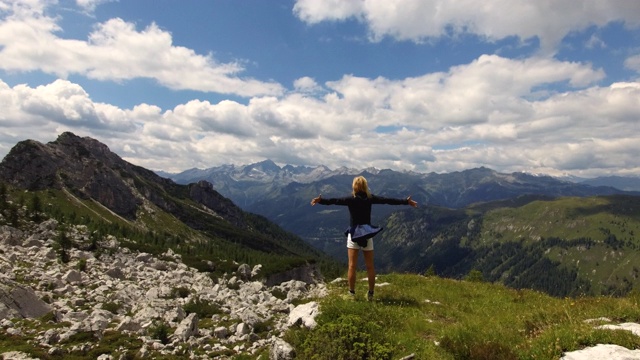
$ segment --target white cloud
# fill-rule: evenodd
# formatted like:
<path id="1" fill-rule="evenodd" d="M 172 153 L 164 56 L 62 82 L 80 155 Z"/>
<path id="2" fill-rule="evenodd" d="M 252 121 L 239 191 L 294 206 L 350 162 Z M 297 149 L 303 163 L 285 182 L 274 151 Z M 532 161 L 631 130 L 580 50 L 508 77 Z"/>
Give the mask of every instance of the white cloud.
<path id="1" fill-rule="evenodd" d="M 293 84 L 294 90 L 301 93 L 311 94 L 315 94 L 322 93 L 323 89 L 313 78 L 309 77 L 301 77 L 303 78 L 296 79 Z"/>
<path id="2" fill-rule="evenodd" d="M 4 15 L 0 22 L 0 68 L 7 71 L 22 72 L 38 70 L 64 78 L 76 74 L 103 81 L 119 81 L 140 78 L 154 79 L 161 85 L 178 90 L 184 89 L 251 96 L 266 94 L 280 94 L 284 91 L 280 84 L 238 77 L 244 69 L 239 63 L 218 63 L 211 54 L 201 55 L 190 49 L 172 44 L 172 35 L 152 23 L 141 31 L 137 30 L 135 25 L 116 18 L 97 25 L 86 41 L 62 38 L 57 23 L 58 19 L 44 15 L 46 2 L 22 1 L 11 4 L 3 2 Z"/>
<path id="3" fill-rule="evenodd" d="M 76 4 L 83 9 L 88 12 L 93 12 L 97 6 L 109 2 L 118 1 L 116 0 L 76 0 Z"/>
<path id="4" fill-rule="evenodd" d="M 371 0 L 349 1 L 327 0 L 297 0 L 293 12 L 302 20 L 311 24 L 327 21 L 336 21 L 354 18 L 366 24 L 374 42 L 388 36 L 400 40 L 407 40 L 421 42 L 429 39 L 466 33 L 476 34 L 490 41 L 516 36 L 524 41 L 535 37 L 539 38 L 544 51 L 552 51 L 566 35 L 573 31 L 583 30 L 592 25 L 602 26 L 613 21 L 622 21 L 630 27 L 640 26 L 640 2 L 624 0 L 603 1 L 599 0 L 566 0 L 550 1 L 494 0 L 481 1 L 469 0 Z"/>
<path id="5" fill-rule="evenodd" d="M 598 49 L 606 48 L 607 46 L 605 42 L 599 37 L 594 34 L 589 39 L 585 44 L 585 46 L 589 49 L 593 49 L 600 48 Z"/>
<path id="6" fill-rule="evenodd" d="M 500 171 L 567 172 L 595 175 L 618 171 L 640 174 L 637 151 L 640 135 L 637 120 L 640 116 L 640 82 L 617 83 L 610 86 L 596 86 L 603 73 L 587 65 L 540 58 L 514 60 L 493 56 L 482 56 L 474 61 L 441 72 L 400 80 L 347 76 L 326 85 L 329 92 L 320 98 L 293 91 L 283 97 L 254 97 L 246 104 L 229 101 L 214 103 L 195 99 L 168 110 L 144 103 L 127 110 L 93 101 L 80 85 L 64 80 L 33 88 L 26 85 L 9 86 L 0 81 L 1 125 L 0 152 L 6 153 L 13 144 L 26 138 L 49 142 L 54 135 L 66 130 L 97 138 L 127 160 L 147 168 L 178 171 L 194 167 L 204 168 L 227 163 L 246 164 L 268 158 L 280 163 L 362 168 L 370 166 L 423 171 L 450 171 L 486 166 Z M 532 97 L 539 87 L 556 82 L 578 85 L 562 93 L 550 93 L 543 97 Z M 299 82 L 301 90 L 315 83 L 306 79 Z"/>
<path id="7" fill-rule="evenodd" d="M 624 65 L 628 68 L 636 71 L 640 73 L 640 54 L 629 57 L 629 58 L 626 59 Z"/>

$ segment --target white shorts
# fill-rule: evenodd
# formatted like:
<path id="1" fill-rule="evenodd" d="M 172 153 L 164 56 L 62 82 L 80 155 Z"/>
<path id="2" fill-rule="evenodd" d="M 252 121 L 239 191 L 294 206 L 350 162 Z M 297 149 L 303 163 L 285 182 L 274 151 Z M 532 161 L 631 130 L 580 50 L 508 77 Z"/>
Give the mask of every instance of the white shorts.
<path id="1" fill-rule="evenodd" d="M 347 248 L 352 249 L 360 249 L 364 251 L 372 251 L 374 250 L 373 243 L 373 238 L 371 238 L 367 239 L 367 245 L 366 247 L 362 247 L 355 242 L 351 240 L 351 234 L 347 234 Z"/>

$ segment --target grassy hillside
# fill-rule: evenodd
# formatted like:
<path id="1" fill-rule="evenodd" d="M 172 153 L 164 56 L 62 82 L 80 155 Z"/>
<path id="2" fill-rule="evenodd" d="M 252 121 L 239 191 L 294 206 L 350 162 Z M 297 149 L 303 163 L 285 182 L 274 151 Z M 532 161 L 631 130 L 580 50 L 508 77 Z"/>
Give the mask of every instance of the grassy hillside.
<path id="1" fill-rule="evenodd" d="M 535 201 L 517 208 L 503 208 L 490 211 L 484 215 L 479 244 L 495 242 L 521 242 L 533 247 L 539 244 L 549 260 L 563 264 L 567 268 L 574 268 L 579 277 L 590 280 L 592 290 L 596 292 L 614 293 L 638 287 L 640 269 L 637 260 L 640 249 L 640 213 L 640 204 L 637 197 L 619 196 L 584 198 L 562 198 L 551 201 Z"/>
<path id="2" fill-rule="evenodd" d="M 598 197 L 580 198 L 574 197 L 543 201 L 535 201 L 516 208 L 502 208 L 489 211 L 484 215 L 484 223 L 481 241 L 493 241 L 497 239 L 535 241 L 545 238 L 553 237 L 565 239 L 588 238 L 600 243 L 614 237 L 619 241 L 635 245 L 640 245 L 640 238 L 636 238 L 636 234 L 640 234 L 640 206 L 638 197 L 622 196 L 602 196 Z"/>
<path id="3" fill-rule="evenodd" d="M 637 196 L 608 196 L 584 198 L 564 198 L 552 199 L 529 196 L 506 201 L 480 204 L 463 209 L 451 209 L 429 206 L 393 213 L 383 225 L 386 229 L 376 240 L 376 253 L 381 270 L 387 271 L 423 273 L 432 267 L 441 276 L 460 278 L 472 270 L 479 270 L 488 281 L 501 283 L 512 287 L 537 289 L 559 297 L 602 294 L 623 296 L 633 289 L 640 289 L 640 267 L 635 260 L 640 254 L 640 202 Z"/>
<path id="4" fill-rule="evenodd" d="M 366 282 L 358 282 L 359 298 L 355 301 L 344 300 L 340 297 L 347 291 L 345 283 L 332 285 L 330 296 L 320 300 L 321 315 L 317 318 L 318 325 L 314 330 L 298 329 L 290 330 L 286 339 L 294 345 L 300 359 L 397 359 L 414 354 L 416 359 L 446 360 L 461 359 L 487 360 L 516 359 L 559 359 L 563 353 L 603 343 L 617 344 L 629 348 L 640 348 L 640 338 L 630 332 L 596 329 L 597 325 L 640 321 L 639 295 L 635 293 L 623 298 L 601 297 L 557 298 L 529 290 L 515 290 L 499 285 L 482 282 L 474 272 L 468 280 L 456 280 L 437 277 L 402 274 L 379 275 L 375 302 L 365 301 Z"/>

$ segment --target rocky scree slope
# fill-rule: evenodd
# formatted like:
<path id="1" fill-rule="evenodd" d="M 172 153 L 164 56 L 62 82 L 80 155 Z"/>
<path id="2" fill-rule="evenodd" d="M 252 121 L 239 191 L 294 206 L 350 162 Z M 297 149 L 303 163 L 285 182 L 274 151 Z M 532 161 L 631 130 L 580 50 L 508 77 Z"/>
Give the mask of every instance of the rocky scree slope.
<path id="1" fill-rule="evenodd" d="M 271 351 L 270 359 L 289 359 L 293 350 L 279 338 L 288 327 L 299 324 L 311 327 L 315 326 L 314 315 L 318 312 L 317 303 L 309 300 L 327 295 L 325 284 L 291 280 L 269 287 L 262 282 L 253 280 L 260 271 L 260 265 L 251 268 L 245 264 L 238 264 L 238 271 L 215 279 L 183 264 L 179 255 L 170 250 L 158 257 L 120 247 L 120 240 L 110 235 L 100 240 L 97 250 L 89 251 L 90 236 L 85 226 L 73 226 L 64 230 L 74 246 L 68 251 L 68 262 L 60 262 L 55 240 L 61 230 L 56 220 L 47 220 L 23 230 L 6 225 L 0 227 L 0 334 L 16 344 L 22 343 L 33 351 L 54 358 L 76 357 L 109 359 L 136 356 L 147 359 L 160 355 L 206 359 L 213 358 L 225 359 L 240 354 L 249 355 Z M 101 340 L 114 334 L 129 339 L 129 345 L 111 349 Z M 311 270 L 307 277 L 313 279 L 319 276 Z M 4 357 L 14 358 L 15 352 Z"/>

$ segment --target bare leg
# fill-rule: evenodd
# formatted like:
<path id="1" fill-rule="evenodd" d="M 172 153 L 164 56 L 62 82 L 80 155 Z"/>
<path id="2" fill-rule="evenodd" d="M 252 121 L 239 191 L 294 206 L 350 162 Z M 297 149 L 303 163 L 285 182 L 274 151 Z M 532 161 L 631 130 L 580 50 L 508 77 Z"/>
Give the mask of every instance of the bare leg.
<path id="1" fill-rule="evenodd" d="M 355 249 L 348 248 L 348 285 L 350 291 L 355 291 L 356 275 L 357 262 L 358 258 L 358 254 L 359 250 Z"/>
<path id="2" fill-rule="evenodd" d="M 375 275 L 374 260 L 374 251 L 372 250 L 370 251 L 363 251 L 367 272 L 369 289 L 370 292 L 373 292 L 375 287 L 375 279 L 376 273 Z"/>

